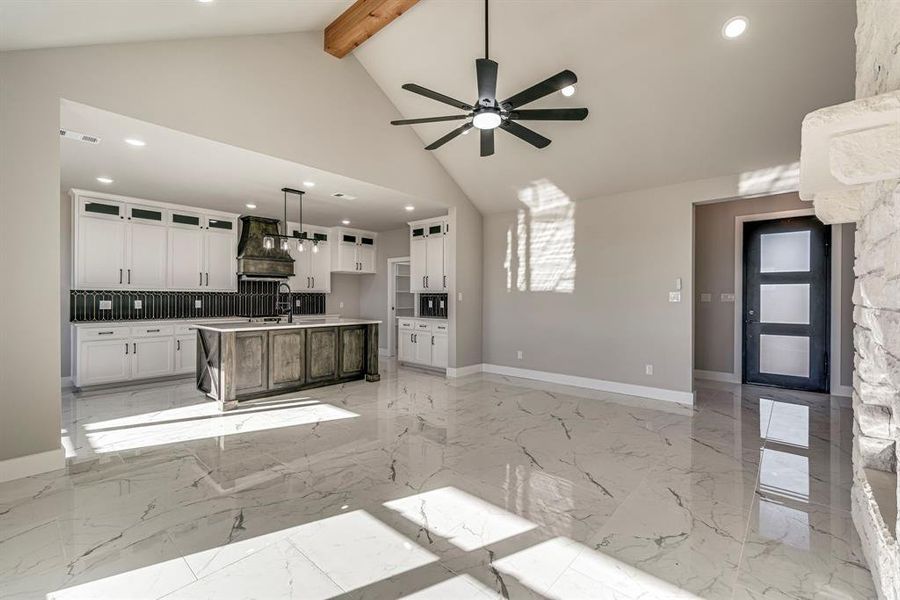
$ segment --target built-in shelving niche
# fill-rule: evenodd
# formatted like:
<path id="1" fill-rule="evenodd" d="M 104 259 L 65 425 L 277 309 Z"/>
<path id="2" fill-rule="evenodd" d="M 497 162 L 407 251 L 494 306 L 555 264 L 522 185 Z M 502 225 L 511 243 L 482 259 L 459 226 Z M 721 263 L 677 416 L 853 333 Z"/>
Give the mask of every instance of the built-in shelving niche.
<path id="1" fill-rule="evenodd" d="M 238 292 L 188 292 L 166 291 L 99 291 L 71 290 L 70 295 L 70 321 L 75 322 L 143 320 L 228 317 L 233 316 L 247 317 L 272 316 L 278 313 L 277 306 L 279 300 L 286 300 L 286 294 L 278 295 L 278 281 L 249 281 L 240 281 Z M 325 293 L 294 293 L 294 314 L 325 314 Z M 110 301 L 111 308 L 101 310 L 101 301 Z M 135 301 L 140 301 L 141 309 L 135 309 Z M 299 299 L 300 307 L 295 305 Z"/>
<path id="2" fill-rule="evenodd" d="M 432 317 L 447 318 L 448 314 L 447 310 L 448 306 L 448 295 L 445 293 L 437 294 L 419 294 L 419 316 L 424 317 Z"/>

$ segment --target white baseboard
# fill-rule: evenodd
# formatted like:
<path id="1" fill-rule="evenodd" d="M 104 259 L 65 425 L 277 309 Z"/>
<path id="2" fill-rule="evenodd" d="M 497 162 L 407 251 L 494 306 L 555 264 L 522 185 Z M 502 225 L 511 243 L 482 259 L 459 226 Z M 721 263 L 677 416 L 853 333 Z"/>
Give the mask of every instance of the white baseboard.
<path id="1" fill-rule="evenodd" d="M 53 450 L 0 461 L 0 483 L 64 468 L 65 464 L 65 450 L 61 447 Z"/>
<path id="2" fill-rule="evenodd" d="M 695 378 L 713 381 L 741 384 L 741 376 L 730 372 L 712 371 L 695 369 L 692 374 Z"/>
<path id="3" fill-rule="evenodd" d="M 61 389 L 65 389 L 72 388 L 73 386 L 73 382 L 72 377 L 68 376 L 64 377 L 61 377 Z"/>
<path id="4" fill-rule="evenodd" d="M 852 387 L 843 385 L 835 385 L 831 387 L 830 394 L 834 396 L 847 397 L 852 397 L 852 393 L 853 391 Z"/>
<path id="5" fill-rule="evenodd" d="M 378 352 L 379 356 L 382 357 L 389 357 L 391 356 L 389 350 L 390 349 L 379 347 Z"/>
<path id="6" fill-rule="evenodd" d="M 583 377 L 571 375 L 489 364 L 485 364 L 481 366 L 484 372 L 536 380 L 559 384 L 642 397 L 688 405 L 692 405 L 695 401 L 693 392 L 680 391 Z"/>
<path id="7" fill-rule="evenodd" d="M 446 372 L 448 377 L 458 378 L 459 377 L 464 377 L 473 374 L 483 372 L 483 365 L 479 363 L 478 364 L 470 365 L 464 367 L 454 368 L 447 368 Z"/>

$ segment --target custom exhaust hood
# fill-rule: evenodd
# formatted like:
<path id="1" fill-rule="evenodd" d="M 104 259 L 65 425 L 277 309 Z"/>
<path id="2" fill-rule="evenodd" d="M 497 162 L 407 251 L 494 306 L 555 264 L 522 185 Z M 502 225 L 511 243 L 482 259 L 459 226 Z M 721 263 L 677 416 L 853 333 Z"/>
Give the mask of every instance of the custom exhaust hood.
<path id="1" fill-rule="evenodd" d="M 264 241 L 265 238 L 282 237 L 279 229 L 280 221 L 276 219 L 247 215 L 240 218 L 242 225 L 237 257 L 238 267 L 238 276 L 244 278 L 278 278 L 283 279 L 294 275 L 294 261 L 287 250 L 282 249 L 280 244 L 276 244 L 272 247 Z"/>

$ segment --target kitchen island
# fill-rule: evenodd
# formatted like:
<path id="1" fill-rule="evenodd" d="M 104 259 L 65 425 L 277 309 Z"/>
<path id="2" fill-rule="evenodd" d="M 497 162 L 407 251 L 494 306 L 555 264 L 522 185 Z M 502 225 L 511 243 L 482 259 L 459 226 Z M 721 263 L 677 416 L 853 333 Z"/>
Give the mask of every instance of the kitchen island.
<path id="1" fill-rule="evenodd" d="M 241 401 L 355 380 L 378 381 L 378 327 L 381 321 L 357 319 L 324 318 L 303 320 L 292 323 L 197 323 L 197 387 L 209 397 L 217 401 L 221 410 L 226 411 L 237 407 Z"/>

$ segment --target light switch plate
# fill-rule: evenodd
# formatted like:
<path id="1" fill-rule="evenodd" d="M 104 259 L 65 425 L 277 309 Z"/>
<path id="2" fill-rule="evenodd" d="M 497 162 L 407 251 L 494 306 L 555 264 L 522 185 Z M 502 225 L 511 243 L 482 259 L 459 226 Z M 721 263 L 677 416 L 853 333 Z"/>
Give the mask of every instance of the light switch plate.
<path id="1" fill-rule="evenodd" d="M 701 293 L 700 297 L 700 301 L 703 302 L 711 302 L 712 297 L 712 293 Z"/>
<path id="2" fill-rule="evenodd" d="M 142 308 L 142 300 L 134 300 L 134 309 L 137 310 L 141 310 Z"/>
<path id="3" fill-rule="evenodd" d="M 99 305 L 99 310 L 111 310 L 112 308 L 112 301 L 110 300 L 100 300 Z"/>
<path id="4" fill-rule="evenodd" d="M 296 299 L 295 302 L 295 306 L 299 308 L 301 305 L 301 301 L 300 299 Z"/>
<path id="5" fill-rule="evenodd" d="M 678 291 L 682 290 L 682 278 L 679 277 L 675 279 L 675 290 L 679 290 Z"/>
<path id="6" fill-rule="evenodd" d="M 681 292 L 679 291 L 670 291 L 669 294 L 669 302 L 672 303 L 677 303 L 681 302 Z"/>
<path id="7" fill-rule="evenodd" d="M 735 302 L 735 294 L 731 293 L 722 293 L 720 296 L 720 301 L 723 302 Z"/>
<path id="8" fill-rule="evenodd" d="M 463 301 L 463 294 L 462 292 L 458 292 L 458 301 L 461 302 Z"/>
<path id="9" fill-rule="evenodd" d="M 200 309 L 201 307 L 202 309 L 202 300 L 198 299 L 197 298 L 194 302 L 194 308 Z"/>

